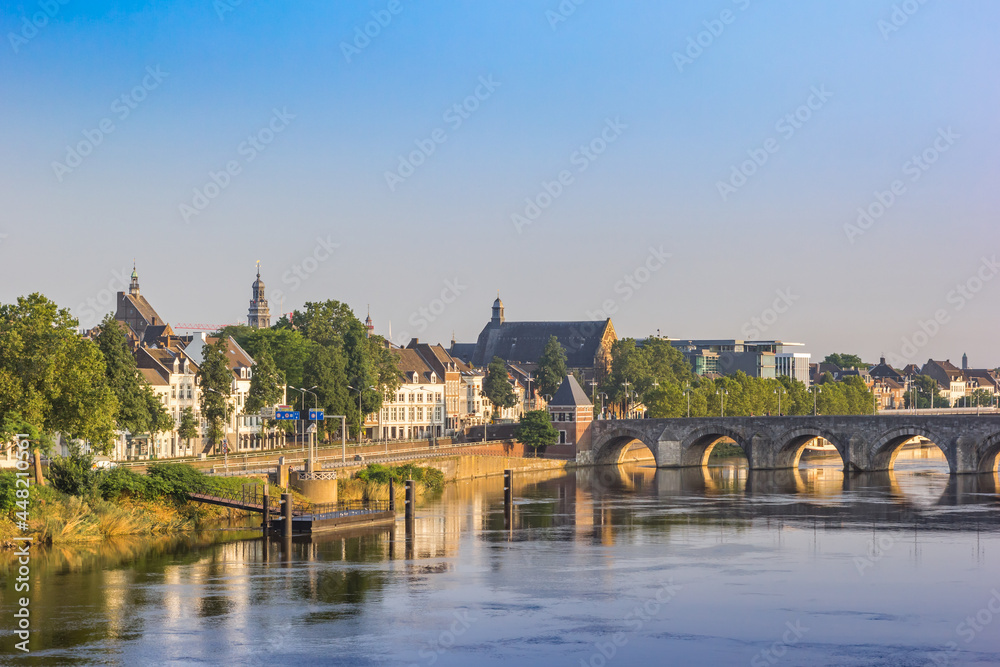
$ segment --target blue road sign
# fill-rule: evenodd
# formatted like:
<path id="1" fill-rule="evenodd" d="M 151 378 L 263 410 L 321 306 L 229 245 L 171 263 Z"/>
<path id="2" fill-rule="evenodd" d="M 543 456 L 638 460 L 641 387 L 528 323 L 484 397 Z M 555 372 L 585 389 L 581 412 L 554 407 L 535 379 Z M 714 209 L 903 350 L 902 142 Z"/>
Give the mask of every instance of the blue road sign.
<path id="1" fill-rule="evenodd" d="M 277 410 L 275 413 L 275 420 L 299 420 L 299 411 L 283 410 Z"/>
<path id="2" fill-rule="evenodd" d="M 309 411 L 309 420 L 316 421 L 325 420 L 324 410 L 317 410 L 313 409 Z"/>

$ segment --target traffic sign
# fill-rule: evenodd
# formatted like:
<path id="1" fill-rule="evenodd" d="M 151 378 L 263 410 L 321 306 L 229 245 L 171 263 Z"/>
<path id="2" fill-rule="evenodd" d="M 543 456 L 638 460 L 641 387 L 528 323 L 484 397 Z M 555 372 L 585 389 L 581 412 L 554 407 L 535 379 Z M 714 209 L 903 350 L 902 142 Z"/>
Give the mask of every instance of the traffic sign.
<path id="1" fill-rule="evenodd" d="M 275 413 L 275 419 L 280 420 L 297 420 L 300 418 L 299 411 L 283 410 L 277 410 Z"/>
<path id="2" fill-rule="evenodd" d="M 314 421 L 320 421 L 325 419 L 324 410 L 311 409 L 309 412 L 309 420 Z"/>
<path id="3" fill-rule="evenodd" d="M 260 411 L 261 417 L 267 419 L 274 419 L 275 417 L 276 407 L 262 407 Z"/>

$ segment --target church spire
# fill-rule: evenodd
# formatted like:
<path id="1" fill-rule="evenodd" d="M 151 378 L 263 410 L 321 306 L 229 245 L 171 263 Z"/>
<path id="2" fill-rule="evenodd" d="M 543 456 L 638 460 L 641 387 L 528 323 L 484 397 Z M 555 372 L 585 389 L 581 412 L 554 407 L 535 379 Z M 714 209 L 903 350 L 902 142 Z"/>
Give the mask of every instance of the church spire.
<path id="1" fill-rule="evenodd" d="M 263 282 L 260 278 L 260 262 L 258 259 L 256 279 L 252 286 L 252 297 L 248 314 L 248 325 L 253 328 L 270 328 L 270 316 L 268 304 L 265 294 L 265 286 Z"/>
<path id="2" fill-rule="evenodd" d="M 140 292 L 137 272 L 135 260 L 134 259 L 133 266 L 133 271 L 131 275 L 131 280 L 129 290 L 129 294 L 133 296 L 139 296 Z"/>

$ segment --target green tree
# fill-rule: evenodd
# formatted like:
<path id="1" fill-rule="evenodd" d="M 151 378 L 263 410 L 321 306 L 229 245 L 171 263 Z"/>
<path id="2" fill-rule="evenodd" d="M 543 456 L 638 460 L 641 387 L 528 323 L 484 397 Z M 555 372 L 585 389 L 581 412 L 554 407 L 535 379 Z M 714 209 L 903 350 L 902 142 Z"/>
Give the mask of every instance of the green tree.
<path id="1" fill-rule="evenodd" d="M 536 377 L 537 391 L 542 395 L 554 395 L 567 374 L 567 354 L 555 335 L 548 340 L 539 359 Z"/>
<path id="2" fill-rule="evenodd" d="M 284 379 L 282 371 L 278 370 L 270 353 L 269 346 L 264 345 L 254 357 L 255 362 L 252 368 L 251 381 L 244 408 L 244 414 L 258 414 L 262 408 L 275 406 L 280 402 L 283 396 Z"/>
<path id="3" fill-rule="evenodd" d="M 853 368 L 859 368 L 865 365 L 859 355 L 849 354 L 835 353 L 825 356 L 824 363 L 834 364 L 842 369 Z"/>
<path id="4" fill-rule="evenodd" d="M 19 297 L 16 304 L 0 304 L 0 429 L 6 436 L 18 432 L 31 434 L 33 448 L 50 449 L 54 434 L 59 433 L 70 439 L 87 440 L 96 451 L 107 452 L 113 443 L 118 402 L 107 381 L 103 356 L 97 344 L 77 334 L 78 322 L 65 310 L 40 294 L 36 293 L 26 297 Z"/>
<path id="5" fill-rule="evenodd" d="M 215 451 L 222 440 L 230 413 L 229 399 L 232 392 L 233 375 L 228 363 L 226 355 L 228 339 L 221 337 L 215 343 L 204 346 L 202 363 L 197 376 L 197 380 L 201 387 L 201 412 L 208 424 L 208 438 L 209 444 Z"/>
<path id="6" fill-rule="evenodd" d="M 127 431 L 134 435 L 147 434 L 154 438 L 156 433 L 171 430 L 173 426 L 173 420 L 148 383 L 142 378 L 121 325 L 109 313 L 100 324 L 100 331 L 95 340 L 104 358 L 107 384 L 117 398 L 118 406 L 116 425 L 119 431 Z"/>
<path id="7" fill-rule="evenodd" d="M 357 414 L 357 403 L 347 390 L 346 363 L 339 349 L 313 344 L 304 368 L 304 386 L 309 387 L 317 387 L 314 391 L 320 406 L 329 413 L 349 416 L 349 425 L 356 430 L 358 425 L 353 416 Z M 339 420 L 327 420 L 324 425 L 329 435 L 340 428 Z"/>
<path id="8" fill-rule="evenodd" d="M 534 410 L 526 413 L 522 416 L 515 431 L 515 438 L 536 451 L 540 448 L 556 444 L 558 440 L 558 431 L 552 426 L 551 419 L 548 412 L 544 410 Z"/>
<path id="9" fill-rule="evenodd" d="M 189 448 L 191 439 L 198 437 L 198 421 L 190 407 L 185 407 L 182 411 L 180 415 L 178 430 L 178 437 L 184 439 Z"/>
<path id="10" fill-rule="evenodd" d="M 500 409 L 514 407 L 517 403 L 517 399 L 510 382 L 505 363 L 500 357 L 494 357 L 487 367 L 487 373 L 483 382 L 483 394 L 493 403 L 495 415 Z"/>
<path id="11" fill-rule="evenodd" d="M 299 387 L 303 386 L 303 368 L 310 351 L 311 343 L 297 330 L 287 327 L 273 327 L 269 329 L 257 329 L 244 325 L 227 327 L 219 332 L 219 337 L 231 336 L 256 360 L 266 349 L 271 355 L 277 369 L 284 373 L 285 380 L 289 385 Z M 287 322 L 287 318 L 283 318 L 283 322 Z"/>

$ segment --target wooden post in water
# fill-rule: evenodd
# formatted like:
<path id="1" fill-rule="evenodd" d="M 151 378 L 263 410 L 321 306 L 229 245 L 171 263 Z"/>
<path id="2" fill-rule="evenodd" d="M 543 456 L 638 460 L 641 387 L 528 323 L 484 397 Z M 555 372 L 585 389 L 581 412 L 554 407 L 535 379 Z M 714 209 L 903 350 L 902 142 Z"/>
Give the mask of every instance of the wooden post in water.
<path id="1" fill-rule="evenodd" d="M 512 526 L 512 470 L 507 468 L 504 472 L 504 509 L 505 527 L 509 530 Z"/>
<path id="2" fill-rule="evenodd" d="M 392 478 L 390 478 L 389 483 L 389 511 L 395 513 L 396 508 L 395 501 L 394 486 L 394 482 Z"/>
<path id="3" fill-rule="evenodd" d="M 293 508 L 292 495 L 289 493 L 283 493 L 282 496 L 284 520 L 283 529 L 283 536 L 289 539 L 292 535 L 292 514 Z"/>
<path id="4" fill-rule="evenodd" d="M 414 490 L 414 483 L 412 479 L 405 481 L 405 522 L 407 534 L 412 534 L 413 530 L 415 497 Z"/>
<path id="5" fill-rule="evenodd" d="M 265 536 L 268 534 L 269 530 L 270 517 L 269 506 L 269 488 L 268 483 L 265 482 L 263 486 L 262 499 L 263 516 L 262 523 L 262 530 Z"/>

